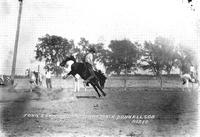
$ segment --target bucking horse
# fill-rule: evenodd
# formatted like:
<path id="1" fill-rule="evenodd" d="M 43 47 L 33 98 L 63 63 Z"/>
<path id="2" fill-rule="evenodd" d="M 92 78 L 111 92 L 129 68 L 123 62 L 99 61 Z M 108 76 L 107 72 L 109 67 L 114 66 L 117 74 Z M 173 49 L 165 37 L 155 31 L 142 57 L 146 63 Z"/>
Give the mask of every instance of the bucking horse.
<path id="1" fill-rule="evenodd" d="M 60 64 L 60 66 L 65 67 L 65 66 L 68 60 L 69 62 L 70 60 L 74 62 L 71 66 L 71 71 L 65 76 L 63 77 L 66 78 L 70 75 L 72 75 L 75 79 L 75 75 L 77 74 L 81 75 L 80 76 L 83 80 L 87 80 L 87 78 L 91 75 L 89 71 L 85 66 L 84 63 L 80 62 L 76 62 L 76 59 L 72 55 L 70 56 L 65 58 Z M 94 77 L 95 78 L 92 78 L 87 84 L 86 82 L 86 86 L 90 86 L 88 85 L 91 84 L 93 88 L 94 88 L 100 98 L 101 96 L 98 90 L 100 90 L 104 97 L 105 95 L 106 97 L 106 93 L 103 90 L 106 79 L 107 79 L 105 75 L 99 70 L 98 71 L 94 71 L 96 76 L 98 77 L 98 79 Z"/>

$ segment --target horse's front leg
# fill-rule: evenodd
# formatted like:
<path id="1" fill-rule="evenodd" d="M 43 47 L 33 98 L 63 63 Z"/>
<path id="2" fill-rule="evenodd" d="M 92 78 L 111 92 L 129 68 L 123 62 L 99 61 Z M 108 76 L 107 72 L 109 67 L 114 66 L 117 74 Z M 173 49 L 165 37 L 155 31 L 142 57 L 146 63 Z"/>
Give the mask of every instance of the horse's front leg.
<path id="1" fill-rule="evenodd" d="M 75 76 L 75 92 L 79 92 L 79 82 L 77 78 Z"/>
<path id="2" fill-rule="evenodd" d="M 80 90 L 80 84 L 79 79 L 77 79 L 77 83 L 78 93 Z"/>
<path id="3" fill-rule="evenodd" d="M 87 85 L 88 83 L 83 82 L 84 91 L 86 92 Z"/>
<path id="4" fill-rule="evenodd" d="M 86 85 L 84 85 L 84 86 L 84 90 L 86 93 L 87 89 Z"/>

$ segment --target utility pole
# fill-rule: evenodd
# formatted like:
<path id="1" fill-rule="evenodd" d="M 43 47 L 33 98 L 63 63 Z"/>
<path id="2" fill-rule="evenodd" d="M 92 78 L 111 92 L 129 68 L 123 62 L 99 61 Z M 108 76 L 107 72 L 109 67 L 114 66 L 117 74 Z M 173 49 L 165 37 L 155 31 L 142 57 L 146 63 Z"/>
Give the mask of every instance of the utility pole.
<path id="1" fill-rule="evenodd" d="M 15 69 L 16 67 L 17 53 L 18 46 L 19 36 L 20 26 L 21 16 L 22 10 L 23 0 L 18 0 L 19 2 L 19 9 L 17 23 L 17 28 L 15 38 L 14 52 L 12 65 L 11 80 L 12 84 L 14 84 Z"/>

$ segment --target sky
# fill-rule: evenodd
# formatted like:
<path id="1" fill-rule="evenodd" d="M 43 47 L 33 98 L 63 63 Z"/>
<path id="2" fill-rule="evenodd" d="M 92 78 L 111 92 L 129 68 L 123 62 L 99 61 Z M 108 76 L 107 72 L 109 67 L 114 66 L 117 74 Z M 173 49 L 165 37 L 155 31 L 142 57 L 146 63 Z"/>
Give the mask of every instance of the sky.
<path id="1" fill-rule="evenodd" d="M 196 51 L 200 51 L 198 46 L 200 43 L 200 23 L 197 26 L 198 21 L 200 22 L 199 11 L 199 4 L 196 0 L 194 3 L 196 11 L 195 12 L 190 9 L 188 4 L 186 4 L 186 0 L 24 0 L 23 5 L 21 23 L 16 70 L 16 74 L 24 74 L 27 67 L 37 71 L 37 64 L 43 65 L 34 60 L 34 54 L 35 46 L 38 42 L 38 38 L 44 36 L 45 34 L 58 35 L 75 41 L 75 44 L 79 42 L 80 38 L 84 37 L 92 43 L 103 42 L 107 46 L 111 40 L 129 38 L 132 42 L 137 41 L 141 43 L 145 40 L 149 40 L 153 41 L 157 36 L 163 36 L 175 40 L 176 43 L 182 43 L 192 48 Z M 1 0 L 0 5 L 0 74 L 11 74 L 12 60 L 14 45 L 16 29 L 19 4 L 18 0 Z"/>

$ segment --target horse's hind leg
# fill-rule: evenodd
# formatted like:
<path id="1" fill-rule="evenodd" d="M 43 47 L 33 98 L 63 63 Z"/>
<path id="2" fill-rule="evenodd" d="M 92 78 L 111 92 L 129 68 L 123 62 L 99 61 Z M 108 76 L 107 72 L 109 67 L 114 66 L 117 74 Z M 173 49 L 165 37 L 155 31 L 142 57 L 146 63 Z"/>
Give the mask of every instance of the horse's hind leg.
<path id="1" fill-rule="evenodd" d="M 91 84 L 97 93 L 100 98 L 101 96 L 98 91 L 97 87 L 92 83 Z"/>
<path id="2" fill-rule="evenodd" d="M 102 92 L 103 96 L 106 96 L 106 94 L 102 89 L 98 82 L 96 82 L 96 85 L 98 89 Z"/>
<path id="3" fill-rule="evenodd" d="M 106 94 L 98 84 L 97 88 L 98 87 L 101 92 L 102 92 L 103 96 L 106 96 Z"/>

